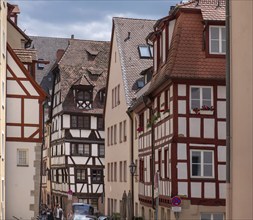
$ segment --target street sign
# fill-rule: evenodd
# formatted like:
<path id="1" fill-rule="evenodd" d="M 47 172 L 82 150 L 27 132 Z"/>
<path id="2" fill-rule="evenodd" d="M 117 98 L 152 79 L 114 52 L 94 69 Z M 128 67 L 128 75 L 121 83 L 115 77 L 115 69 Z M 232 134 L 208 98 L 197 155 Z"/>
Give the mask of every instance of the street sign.
<path id="1" fill-rule="evenodd" d="M 176 196 L 174 196 L 171 200 L 172 207 L 173 206 L 179 206 L 180 205 L 182 201 L 180 197 Z"/>
<path id="2" fill-rule="evenodd" d="M 172 207 L 172 211 L 175 212 L 181 212 L 182 208 L 177 206 L 173 206 L 175 207 Z"/>

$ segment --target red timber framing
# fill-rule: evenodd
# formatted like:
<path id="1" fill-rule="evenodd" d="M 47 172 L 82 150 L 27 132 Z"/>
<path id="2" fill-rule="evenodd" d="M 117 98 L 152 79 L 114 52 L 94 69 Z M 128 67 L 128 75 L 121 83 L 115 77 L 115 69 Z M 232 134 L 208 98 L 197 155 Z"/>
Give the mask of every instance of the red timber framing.
<path id="1" fill-rule="evenodd" d="M 21 104 L 20 108 L 21 110 L 20 112 L 16 112 L 16 114 L 20 114 L 20 118 L 21 118 L 20 122 L 7 122 L 5 125 L 11 129 L 11 127 L 20 128 L 20 135 L 16 137 L 12 136 L 10 137 L 7 133 L 6 141 L 38 142 L 42 142 L 42 138 L 43 114 L 43 102 L 46 96 L 45 92 L 42 89 L 35 81 L 23 64 L 12 49 L 8 43 L 7 45 L 7 50 L 10 56 L 13 60 L 17 66 L 16 71 L 20 72 L 20 73 L 16 73 L 11 63 L 7 61 L 7 69 L 8 73 L 7 80 L 7 95 L 6 93 L 7 102 L 12 99 L 19 100 Z M 37 123 L 25 123 L 25 110 L 29 109 L 32 106 L 25 106 L 25 100 L 37 100 L 39 107 L 39 111 Z M 17 92 L 13 93 L 8 92 L 8 82 L 12 82 L 12 81 L 16 83 L 17 87 L 19 86 L 19 94 Z M 28 82 L 34 91 L 29 90 L 24 83 Z M 25 135 L 25 129 L 32 129 L 29 135 Z M 18 77 L 21 72 L 22 77 Z M 31 111 L 30 114 L 36 114 Z M 7 114 L 8 116 L 8 109 Z"/>
<path id="2" fill-rule="evenodd" d="M 170 207 L 170 198 L 174 196 L 178 195 L 178 183 L 187 183 L 188 196 L 181 197 L 186 200 L 190 200 L 192 205 L 219 206 L 225 206 L 225 199 L 220 197 L 220 184 L 225 184 L 226 180 L 219 180 L 218 165 L 226 165 L 226 161 L 218 161 L 218 146 L 226 146 L 226 142 L 225 139 L 220 139 L 218 131 L 218 122 L 225 122 L 226 118 L 219 118 L 217 110 L 218 106 L 217 102 L 225 102 L 226 98 L 218 98 L 218 86 L 225 86 L 225 80 L 202 80 L 198 79 L 190 80 L 180 80 L 174 79 L 173 82 L 158 93 L 154 92 L 152 99 L 155 104 L 156 101 L 155 97 L 160 97 L 163 92 L 167 92 L 171 86 L 173 89 L 173 97 L 170 93 L 168 106 L 173 102 L 173 109 L 170 109 L 170 114 L 165 117 L 154 125 L 155 128 L 171 119 L 173 120 L 173 126 L 170 134 L 159 139 L 154 140 L 156 154 L 155 158 L 159 158 L 158 152 L 167 152 L 166 156 L 163 155 L 160 160 L 162 171 L 164 168 L 164 177 L 160 177 L 160 181 L 167 182 L 171 182 L 171 189 L 170 194 L 162 195 L 159 196 L 159 205 L 166 207 Z M 210 150 L 210 147 L 204 145 L 212 145 L 214 160 L 214 178 L 191 178 L 191 159 L 190 150 Z M 214 110 L 212 115 L 205 115 L 192 113 L 190 109 L 190 86 L 209 86 L 213 88 L 213 104 Z M 151 134 L 151 130 L 144 130 L 144 132 L 139 133 L 139 144 L 138 149 L 139 160 L 149 161 L 152 149 L 151 144 L 144 140 L 149 138 Z M 196 118 L 200 119 L 200 137 L 190 137 L 190 118 Z M 204 119 L 214 119 L 214 138 L 205 138 L 204 133 Z M 215 184 L 215 198 L 205 198 L 205 183 L 211 183 Z M 183 179 L 178 179 L 178 163 L 187 163 L 187 178 Z M 186 135 L 184 136 L 178 133 L 178 118 L 183 116 L 186 120 Z M 191 183 L 200 183 L 201 187 L 201 195 L 199 199 L 192 196 L 191 187 Z M 152 206 L 152 197 L 140 194 L 139 195 L 139 200 L 141 204 L 150 207 Z M 178 159 L 178 152 L 177 145 L 180 144 L 186 144 L 186 159 Z M 186 109 L 185 114 L 179 114 L 179 110 L 178 101 L 185 101 L 186 105 Z M 178 84 L 185 85 L 186 94 L 183 96 L 178 96 Z M 147 187 L 151 185 L 151 180 L 147 178 L 144 178 L 145 181 L 141 182 L 145 191 Z M 141 114 L 146 110 L 139 106 L 136 110 L 137 114 Z M 154 160 L 155 167 L 159 167 L 159 160 Z M 147 172 L 150 168 L 146 165 L 143 172 Z M 168 167 L 168 163 L 169 159 L 171 163 L 171 168 Z M 170 158 L 168 158 L 168 151 L 170 151 Z M 170 178 L 167 174 L 169 168 Z M 165 125 L 164 129 L 168 129 Z M 168 96 L 166 93 L 164 97 Z M 167 165 L 166 169 L 163 167 Z"/>

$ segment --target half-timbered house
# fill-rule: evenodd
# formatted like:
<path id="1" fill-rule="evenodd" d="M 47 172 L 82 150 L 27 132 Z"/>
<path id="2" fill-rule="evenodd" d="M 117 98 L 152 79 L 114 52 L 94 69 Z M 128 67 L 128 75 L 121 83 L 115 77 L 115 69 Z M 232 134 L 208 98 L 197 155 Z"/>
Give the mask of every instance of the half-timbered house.
<path id="1" fill-rule="evenodd" d="M 45 94 L 30 74 L 28 70 L 15 53 L 13 49 L 8 44 L 7 49 L 7 73 L 6 112 L 6 171 L 8 174 L 6 177 L 6 184 L 8 184 L 8 188 L 6 191 L 6 219 L 10 219 L 14 217 L 18 218 L 29 219 L 35 217 L 38 212 L 38 208 L 40 181 L 40 161 L 42 138 L 42 116 L 43 118 L 42 103 L 45 98 Z"/>
<path id="2" fill-rule="evenodd" d="M 142 19 L 118 18 L 113 18 L 113 22 L 110 57 L 105 111 L 106 143 L 106 164 L 105 195 L 105 214 L 112 215 L 121 212 L 122 217 L 127 217 L 132 220 L 132 215 L 139 216 L 138 196 L 134 196 L 138 191 L 136 172 L 134 177 L 130 172 L 129 166 L 137 165 L 137 150 L 133 148 L 133 140 L 132 126 L 134 122 L 132 117 L 132 113 L 127 111 L 133 101 L 136 97 L 134 93 L 144 86 L 144 78 L 140 73 L 152 66 L 152 47 L 146 43 L 145 37 L 152 31 L 155 21 Z M 129 200 L 132 204 L 132 208 L 128 209 L 127 214 L 121 204 L 126 204 L 121 201 L 124 194 L 128 196 Z"/>
<path id="3" fill-rule="evenodd" d="M 52 194 L 54 203 L 60 202 L 64 209 L 68 203 L 68 194 L 73 194 L 73 200 L 94 205 L 95 210 L 99 209 L 99 198 L 103 195 L 104 189 L 104 158 L 105 154 L 104 145 L 104 125 L 103 110 L 105 98 L 105 91 L 110 44 L 109 42 L 79 40 L 71 39 L 67 48 L 61 59 L 55 65 L 52 70 L 54 78 L 53 84 L 51 118 L 51 141 L 50 145 L 51 151 L 51 176 Z"/>
<path id="4" fill-rule="evenodd" d="M 147 39 L 152 42 L 154 49 L 154 59 L 152 82 L 144 87 L 145 90 L 132 108 L 135 112 L 138 119 L 138 125 L 135 129 L 138 133 L 139 172 L 139 199 L 141 206 L 143 219 L 153 219 L 156 206 L 155 198 L 159 195 L 159 219 L 173 219 L 179 215 L 180 219 L 224 219 L 226 191 L 226 108 L 225 75 L 225 38 L 225 3 L 221 0 L 214 1 L 200 0 L 194 0 L 177 6 L 168 16 L 161 19 L 154 25 L 154 32 L 149 35 Z M 181 197 L 182 202 L 179 208 L 173 208 L 172 198 L 175 196 Z"/>

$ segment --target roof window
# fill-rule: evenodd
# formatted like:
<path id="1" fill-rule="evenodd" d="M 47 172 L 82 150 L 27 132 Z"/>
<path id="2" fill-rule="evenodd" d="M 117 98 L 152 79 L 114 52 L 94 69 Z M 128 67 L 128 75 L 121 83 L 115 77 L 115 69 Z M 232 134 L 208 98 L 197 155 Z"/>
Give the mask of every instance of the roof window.
<path id="1" fill-rule="evenodd" d="M 140 57 L 141 58 L 152 58 L 153 56 L 153 47 L 148 45 L 142 45 L 138 46 Z"/>

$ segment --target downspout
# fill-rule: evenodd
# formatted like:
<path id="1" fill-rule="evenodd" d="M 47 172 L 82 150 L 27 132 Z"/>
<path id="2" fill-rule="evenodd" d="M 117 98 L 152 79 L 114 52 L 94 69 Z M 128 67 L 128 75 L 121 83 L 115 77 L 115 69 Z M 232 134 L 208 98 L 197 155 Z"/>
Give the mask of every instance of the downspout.
<path id="1" fill-rule="evenodd" d="M 133 119 L 131 115 L 131 113 L 132 111 L 128 108 L 127 112 L 126 112 L 130 119 L 130 135 L 131 139 L 130 146 L 130 156 L 131 164 L 135 163 L 134 162 L 134 145 L 133 128 Z M 134 219 L 134 173 L 131 173 L 131 186 L 132 202 L 131 200 L 132 204 L 132 207 L 130 219 Z"/>
<path id="2" fill-rule="evenodd" d="M 231 219 L 232 215 L 231 208 L 232 199 L 231 201 L 231 160 L 231 153 L 230 142 L 231 138 L 230 127 L 230 119 L 231 115 L 230 108 L 230 98 L 231 100 L 230 93 L 230 43 L 230 1 L 226 0 L 226 137 L 226 172 L 227 192 L 227 205 L 226 203 L 227 209 L 227 219 Z"/>

